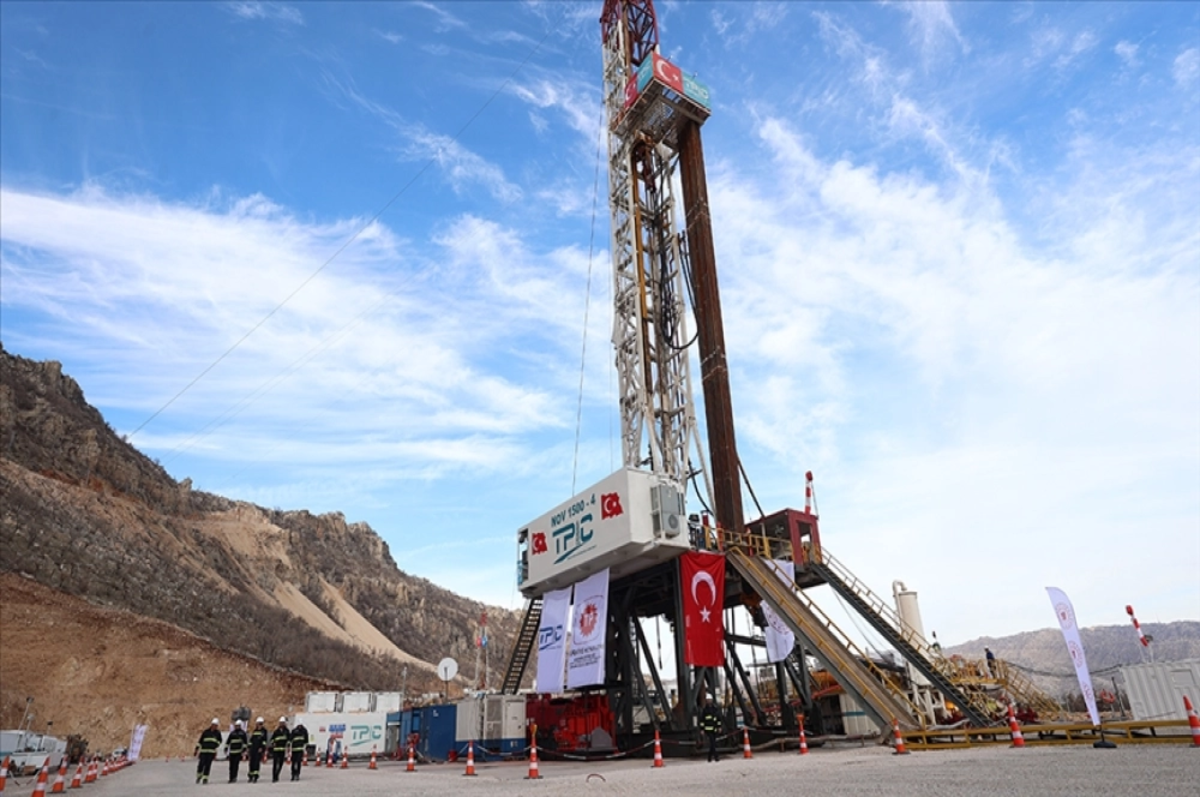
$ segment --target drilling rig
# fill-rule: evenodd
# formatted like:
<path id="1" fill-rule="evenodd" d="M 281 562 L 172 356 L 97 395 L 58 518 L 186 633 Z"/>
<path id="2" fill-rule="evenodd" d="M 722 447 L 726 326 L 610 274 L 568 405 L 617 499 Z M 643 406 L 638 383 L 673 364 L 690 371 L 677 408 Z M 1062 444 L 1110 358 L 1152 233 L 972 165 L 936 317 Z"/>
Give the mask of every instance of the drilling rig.
<path id="1" fill-rule="evenodd" d="M 628 751 L 656 732 L 682 740 L 693 736 L 706 696 L 722 701 L 756 737 L 795 738 L 801 722 L 811 734 L 821 734 L 831 712 L 817 704 L 820 690 L 840 689 L 878 726 L 921 727 L 946 717 L 947 701 L 972 724 L 986 725 L 981 696 L 957 680 L 952 668 L 925 640 L 918 626 L 892 610 L 822 548 L 815 508 L 785 509 L 745 521 L 701 133 L 712 109 L 708 87 L 661 55 L 653 0 L 606 0 L 600 20 L 607 133 L 613 291 L 613 347 L 618 378 L 623 468 L 518 530 L 518 584 L 528 603 L 501 690 L 518 692 L 533 648 L 542 649 L 562 633 L 542 624 L 543 598 L 607 569 L 606 636 L 600 677 L 576 691 L 576 705 L 603 727 L 603 743 Z M 772 665 L 767 685 L 751 677 L 737 649 L 764 645 L 762 638 L 724 631 L 724 660 L 720 665 L 692 666 L 685 645 L 683 557 L 698 550 L 724 557 L 723 611 L 743 606 L 757 627 L 776 621 L 794 634 L 795 649 Z M 806 589 L 826 583 L 870 623 L 909 664 L 888 668 L 857 647 L 805 594 Z M 677 697 L 666 691 L 644 624 L 666 624 L 677 677 Z M 703 389 L 707 450 L 703 445 L 693 400 L 691 355 L 694 345 Z M 547 702 L 531 714 L 542 728 L 573 725 Z M 579 732 L 538 742 L 577 748 Z M 687 513 L 689 494 L 704 511 Z"/>

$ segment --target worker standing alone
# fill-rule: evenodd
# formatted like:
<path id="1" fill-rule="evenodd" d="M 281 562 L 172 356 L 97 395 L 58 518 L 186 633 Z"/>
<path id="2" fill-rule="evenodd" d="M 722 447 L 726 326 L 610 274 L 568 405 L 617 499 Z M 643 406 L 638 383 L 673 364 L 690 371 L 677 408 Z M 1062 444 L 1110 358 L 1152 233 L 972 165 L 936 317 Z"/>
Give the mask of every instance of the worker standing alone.
<path id="1" fill-rule="evenodd" d="M 229 764 L 229 782 L 233 783 L 237 781 L 240 763 L 248 745 L 248 739 L 242 720 L 237 720 L 234 727 L 225 743 Z"/>
<path id="2" fill-rule="evenodd" d="M 252 783 L 258 783 L 261 765 L 269 742 L 269 734 L 264 724 L 264 718 L 260 716 L 256 721 L 256 727 L 251 731 L 248 742 L 249 748 L 248 779 Z"/>
<path id="3" fill-rule="evenodd" d="M 712 701 L 709 696 L 700 716 L 700 726 L 707 736 L 709 745 L 707 762 L 720 761 L 717 749 L 717 738 L 721 725 L 720 716 Z"/>
<path id="4" fill-rule="evenodd" d="M 271 735 L 270 746 L 272 757 L 272 782 L 278 782 L 280 773 L 282 769 L 289 746 L 290 734 L 286 722 L 286 717 L 281 717 L 278 726 Z"/>
<path id="5" fill-rule="evenodd" d="M 301 721 L 291 731 L 290 739 L 291 749 L 291 781 L 298 781 L 300 777 L 302 762 L 309 739 L 309 734 Z"/>
<path id="6" fill-rule="evenodd" d="M 196 783 L 208 783 L 211 767 L 222 741 L 222 737 L 219 728 L 219 720 L 215 717 L 211 722 L 209 728 L 202 732 L 196 747 L 198 755 L 198 762 L 196 778 Z"/>

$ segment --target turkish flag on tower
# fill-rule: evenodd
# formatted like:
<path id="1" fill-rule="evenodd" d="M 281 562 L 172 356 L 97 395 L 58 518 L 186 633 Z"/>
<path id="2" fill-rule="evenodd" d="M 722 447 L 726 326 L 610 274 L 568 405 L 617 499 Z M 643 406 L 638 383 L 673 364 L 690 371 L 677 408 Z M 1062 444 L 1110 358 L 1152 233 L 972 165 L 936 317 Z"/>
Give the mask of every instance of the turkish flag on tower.
<path id="1" fill-rule="evenodd" d="M 725 555 L 703 552 L 686 552 L 681 557 L 681 588 L 683 592 L 685 663 L 696 666 L 720 666 L 724 665 L 723 626 L 723 606 L 725 567 Z"/>

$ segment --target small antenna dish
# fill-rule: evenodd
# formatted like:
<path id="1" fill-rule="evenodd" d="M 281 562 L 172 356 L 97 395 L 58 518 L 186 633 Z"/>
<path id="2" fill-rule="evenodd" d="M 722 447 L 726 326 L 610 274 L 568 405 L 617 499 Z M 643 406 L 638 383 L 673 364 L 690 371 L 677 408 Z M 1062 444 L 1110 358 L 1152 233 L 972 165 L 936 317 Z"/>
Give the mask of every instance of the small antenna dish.
<path id="1" fill-rule="evenodd" d="M 447 682 L 455 677 L 458 672 L 458 667 L 457 662 L 453 659 L 448 657 L 441 660 L 437 666 L 437 671 L 440 679 Z"/>

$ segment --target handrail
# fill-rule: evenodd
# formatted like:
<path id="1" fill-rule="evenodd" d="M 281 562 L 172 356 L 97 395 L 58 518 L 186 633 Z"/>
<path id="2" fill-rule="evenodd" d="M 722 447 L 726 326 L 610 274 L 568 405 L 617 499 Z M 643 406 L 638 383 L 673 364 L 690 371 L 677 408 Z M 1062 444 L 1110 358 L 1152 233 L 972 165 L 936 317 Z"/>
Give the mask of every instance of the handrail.
<path id="1" fill-rule="evenodd" d="M 746 548 L 754 549 L 759 547 L 749 534 L 746 539 L 733 540 L 727 535 L 725 539 L 727 553 L 740 558 L 748 569 L 754 572 L 761 582 L 760 586 L 770 593 L 779 607 L 786 607 L 788 595 L 799 602 L 828 633 L 833 642 L 841 646 L 842 650 L 819 650 L 825 657 L 838 661 L 840 674 L 852 683 L 864 695 L 868 695 L 875 689 L 884 689 L 900 707 L 908 710 L 910 717 L 924 726 L 926 721 L 921 711 L 902 690 L 897 689 L 888 676 L 862 651 L 849 638 L 824 612 L 795 586 L 788 587 L 758 561 L 757 554 L 749 553 Z M 863 681 L 845 658 L 845 653 L 850 656 L 874 677 L 870 682 Z M 793 616 L 792 620 L 802 627 L 801 623 Z M 769 544 L 762 549 L 769 550 Z"/>

